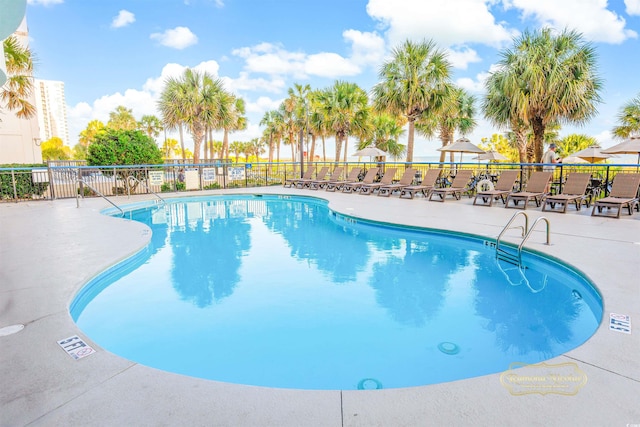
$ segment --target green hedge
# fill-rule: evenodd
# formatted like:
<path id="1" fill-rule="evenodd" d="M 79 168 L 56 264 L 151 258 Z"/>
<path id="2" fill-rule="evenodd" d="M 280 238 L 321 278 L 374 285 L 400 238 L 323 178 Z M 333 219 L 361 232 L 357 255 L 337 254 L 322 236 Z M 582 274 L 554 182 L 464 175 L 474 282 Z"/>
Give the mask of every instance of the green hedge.
<path id="1" fill-rule="evenodd" d="M 16 192 L 18 199 L 31 198 L 34 196 L 42 196 L 47 189 L 49 184 L 48 182 L 38 183 L 33 182 L 33 176 L 31 170 L 14 170 Z M 10 170 L 0 170 L 0 197 L 3 199 L 15 199 L 13 184 L 12 174 Z M 46 164 L 10 164 L 8 165 L 0 165 L 0 168 L 46 168 Z"/>

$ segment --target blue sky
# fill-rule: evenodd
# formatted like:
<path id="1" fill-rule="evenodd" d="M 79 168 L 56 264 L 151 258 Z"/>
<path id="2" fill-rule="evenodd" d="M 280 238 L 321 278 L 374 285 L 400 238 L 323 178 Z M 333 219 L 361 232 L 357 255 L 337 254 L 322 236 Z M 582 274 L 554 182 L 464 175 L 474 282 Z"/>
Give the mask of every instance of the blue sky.
<path id="1" fill-rule="evenodd" d="M 583 133 L 596 137 L 603 147 L 614 145 L 610 132 L 621 106 L 640 94 L 640 0 L 327 0 L 319 1 L 285 0 L 28 0 L 27 15 L 31 49 L 37 57 L 36 78 L 64 81 L 72 146 L 77 142 L 77 135 L 92 118 L 108 122 L 108 113 L 121 104 L 132 109 L 137 119 L 146 114 L 159 115 L 155 107 L 164 79 L 179 74 L 187 67 L 205 70 L 222 79 L 228 89 L 245 99 L 249 124 L 247 130 L 232 134 L 229 140 L 247 140 L 262 135 L 259 123 L 265 111 L 276 109 L 294 83 L 310 84 L 312 88 L 329 88 L 337 79 L 355 82 L 369 92 L 377 80 L 378 70 L 392 49 L 407 39 L 432 39 L 447 52 L 454 67 L 453 81 L 482 99 L 483 83 L 497 60 L 500 49 L 512 46 L 512 39 L 524 30 L 545 27 L 577 29 L 595 47 L 598 54 L 598 71 L 605 82 L 598 116 L 582 127 L 564 127 L 560 134 Z M 438 154 L 439 141 L 418 138 L 413 156 L 432 156 Z M 479 125 L 469 137 L 474 143 L 501 131 L 484 121 L 479 113 Z"/>

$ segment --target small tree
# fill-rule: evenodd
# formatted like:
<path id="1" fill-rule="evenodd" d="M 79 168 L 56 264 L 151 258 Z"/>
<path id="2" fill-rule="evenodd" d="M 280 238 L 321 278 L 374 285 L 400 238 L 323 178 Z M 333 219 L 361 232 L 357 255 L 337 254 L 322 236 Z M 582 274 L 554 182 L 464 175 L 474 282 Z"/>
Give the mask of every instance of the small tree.
<path id="1" fill-rule="evenodd" d="M 137 130 L 124 130 L 108 129 L 96 135 L 93 141 L 88 147 L 87 160 L 87 165 L 106 166 L 111 166 L 163 164 L 162 152 L 151 138 L 141 131 Z M 130 176 L 139 179 L 145 179 L 144 171 L 127 168 L 116 170 L 116 175 L 123 180 L 125 189 L 135 189 L 138 181 L 130 182 Z M 112 171 L 102 171 L 106 175 L 111 175 Z"/>
<path id="2" fill-rule="evenodd" d="M 72 156 L 71 149 L 63 143 L 62 139 L 55 136 L 48 140 L 44 141 L 41 145 L 42 157 L 44 161 L 55 160 L 69 160 Z"/>

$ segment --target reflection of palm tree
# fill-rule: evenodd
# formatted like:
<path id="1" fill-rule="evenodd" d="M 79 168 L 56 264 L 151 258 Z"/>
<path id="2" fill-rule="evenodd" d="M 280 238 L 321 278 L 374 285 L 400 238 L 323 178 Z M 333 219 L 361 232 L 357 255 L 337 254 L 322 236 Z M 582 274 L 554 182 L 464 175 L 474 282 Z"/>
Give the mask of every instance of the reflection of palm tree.
<path id="1" fill-rule="evenodd" d="M 376 290 L 378 303 L 387 309 L 392 317 L 400 323 L 416 326 L 423 326 L 425 321 L 433 317 L 441 307 L 449 284 L 445 281 L 434 281 L 433 277 L 446 277 L 464 265 L 465 251 L 453 248 L 448 244 L 441 244 L 435 239 L 430 243 L 422 242 L 414 238 L 403 240 L 406 251 L 405 257 L 391 256 L 386 263 L 379 263 L 374 266 L 374 272 L 370 285 Z M 447 267 L 448 263 L 442 263 L 443 258 L 457 260 L 452 267 Z M 395 242 L 400 240 L 394 237 Z"/>
<path id="2" fill-rule="evenodd" d="M 539 352 L 545 355 L 552 355 L 554 344 L 568 342 L 572 339 L 571 323 L 579 315 L 580 307 L 579 303 L 570 293 L 564 298 L 559 298 L 557 293 L 549 290 L 553 288 L 554 278 L 547 278 L 548 283 L 544 290 L 534 294 L 525 284 L 511 288 L 505 281 L 499 270 L 495 266 L 496 261 L 492 254 L 482 254 L 478 262 L 479 266 L 476 283 L 477 295 L 475 306 L 477 314 L 489 320 L 485 328 L 495 333 L 497 342 L 501 349 L 522 355 L 531 352 Z M 537 273 L 531 270 L 526 270 L 527 277 L 533 283 L 544 280 L 543 273 Z"/>
<path id="3" fill-rule="evenodd" d="M 197 218 L 188 218 L 188 211 L 185 203 L 179 209 L 183 209 L 185 213 L 185 220 L 189 225 L 174 226 L 170 231 L 170 237 L 173 243 L 174 251 L 174 261 L 172 267 L 172 276 L 174 287 L 183 299 L 191 301 L 198 307 L 204 307 L 231 295 L 240 277 L 238 272 L 241 265 L 241 257 L 243 252 L 248 250 L 250 245 L 249 232 L 249 225 L 240 218 L 209 219 Z M 235 233 L 227 232 L 216 232 L 222 228 L 233 229 Z M 227 211 L 230 201 L 221 201 L 216 203 L 224 203 Z M 197 248 L 209 248 L 205 253 Z"/>
<path id="4" fill-rule="evenodd" d="M 281 234 L 290 247 L 292 256 L 297 259 L 304 259 L 316 265 L 319 270 L 330 276 L 331 280 L 336 283 L 343 283 L 355 279 L 357 272 L 362 270 L 366 262 L 369 250 L 365 241 L 359 237 L 350 228 L 346 229 L 331 220 L 325 204 L 308 201 L 302 202 L 277 203 L 270 206 L 269 212 L 263 219 L 268 228 Z M 319 236 L 313 229 L 321 226 L 325 231 Z"/>

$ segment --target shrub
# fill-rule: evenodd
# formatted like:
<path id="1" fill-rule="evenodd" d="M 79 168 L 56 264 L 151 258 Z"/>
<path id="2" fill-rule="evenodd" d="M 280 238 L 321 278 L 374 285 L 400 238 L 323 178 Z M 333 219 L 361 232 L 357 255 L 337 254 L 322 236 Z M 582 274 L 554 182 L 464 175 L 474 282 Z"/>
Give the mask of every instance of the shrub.
<path id="1" fill-rule="evenodd" d="M 33 196 L 41 197 L 49 186 L 49 182 L 33 182 L 33 173 L 29 170 L 19 170 L 14 172 L 16 192 L 18 198 L 33 198 Z M 3 199 L 15 199 L 12 174 L 10 170 L 4 170 L 0 172 L 0 197 Z M 0 168 L 18 168 L 41 167 L 46 167 L 46 165 L 40 164 L 31 165 L 19 164 L 11 164 L 7 165 L 0 165 Z"/>

